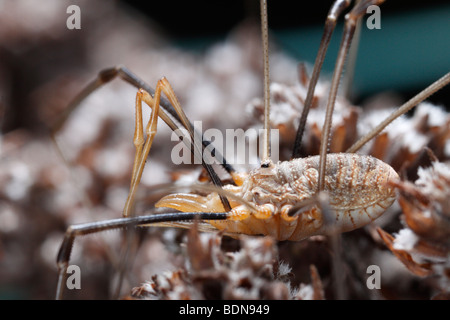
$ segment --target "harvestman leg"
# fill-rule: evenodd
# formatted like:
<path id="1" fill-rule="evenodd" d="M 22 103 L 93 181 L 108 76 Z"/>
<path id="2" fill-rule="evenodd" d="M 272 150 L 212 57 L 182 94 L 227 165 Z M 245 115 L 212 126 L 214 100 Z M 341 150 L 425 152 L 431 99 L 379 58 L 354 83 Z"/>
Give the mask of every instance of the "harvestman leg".
<path id="1" fill-rule="evenodd" d="M 123 217 L 129 217 L 133 215 L 134 209 L 135 197 L 142 175 L 146 160 L 150 151 L 157 129 L 157 124 L 160 108 L 161 86 L 159 81 L 155 90 L 154 99 L 147 92 L 142 89 L 139 89 L 136 95 L 135 110 L 135 131 L 133 141 L 136 149 L 135 154 L 129 192 L 127 198 L 123 211 Z M 132 249 L 132 243 L 134 234 L 128 229 L 125 233 L 126 243 L 123 258 L 119 266 L 119 278 L 116 290 L 115 296 L 119 295 L 127 267 L 129 263 L 127 257 Z M 149 96 L 146 103 L 152 108 L 151 116 L 145 129 L 145 134 L 146 138 L 144 138 L 144 132 L 142 114 L 142 101 L 144 96 Z"/>
<path id="2" fill-rule="evenodd" d="M 178 116 L 188 130 L 192 139 L 194 139 L 194 133 L 189 121 L 184 113 L 172 88 L 166 78 L 163 78 L 158 81 L 153 98 L 148 92 L 147 92 L 142 89 L 139 90 L 136 97 L 136 119 L 134 139 L 134 143 L 136 150 L 132 176 L 130 190 L 123 213 L 124 218 L 130 216 L 131 210 L 133 205 L 136 192 L 141 179 L 146 160 L 147 158 L 156 133 L 158 116 L 160 110 L 161 92 L 164 92 L 167 97 L 174 108 Z M 144 141 L 143 131 L 142 114 L 142 101 L 143 101 L 152 108 L 151 118 L 147 125 L 146 130 L 147 137 Z M 199 152 L 198 147 L 194 142 L 195 151 Z"/>
<path id="3" fill-rule="evenodd" d="M 320 191 L 324 190 L 326 160 L 329 142 L 330 138 L 332 118 L 341 75 L 356 27 L 359 19 L 361 19 L 366 12 L 368 7 L 372 5 L 378 5 L 384 2 L 384 0 L 363 0 L 356 3 L 352 9 L 345 17 L 345 24 L 343 34 L 333 75 L 327 105 L 324 125 L 322 133 L 320 149 L 319 174 L 318 189 Z"/>
<path id="4" fill-rule="evenodd" d="M 345 24 L 343 34 L 333 75 L 327 104 L 324 124 L 321 137 L 318 180 L 318 189 L 319 195 L 323 192 L 325 185 L 325 181 L 326 161 L 329 143 L 331 136 L 332 117 L 339 86 L 340 78 L 342 74 L 346 58 L 349 51 L 354 34 L 359 21 L 363 16 L 370 5 L 380 5 L 385 0 L 361 0 L 355 4 L 351 11 L 345 17 Z M 331 243 L 334 254 L 332 266 L 336 284 L 335 288 L 336 292 L 337 299 L 345 299 L 345 290 L 342 276 L 340 274 L 343 267 L 342 255 L 341 236 L 335 233 L 331 237 Z"/>
<path id="5" fill-rule="evenodd" d="M 326 157 L 330 136 L 331 121 L 340 80 L 346 58 L 358 23 L 365 13 L 370 5 L 378 5 L 384 2 L 384 0 L 362 0 L 357 3 L 351 11 L 345 18 L 346 20 L 343 35 L 333 76 L 327 105 L 326 118 L 323 128 L 320 153 L 319 180 L 319 186 L 318 191 L 323 190 L 324 185 Z M 351 1 L 340 0 L 336 0 L 328 13 L 324 31 L 308 89 L 294 145 L 292 158 L 298 158 L 300 155 L 301 141 L 305 126 L 308 113 L 313 99 L 315 87 L 317 83 L 321 69 L 331 36 L 335 27 L 337 18 L 348 6 Z M 363 137 L 345 152 L 351 153 L 355 152 L 371 139 L 379 133 L 390 123 L 398 117 L 405 113 L 450 82 L 450 72 L 442 77 L 407 102 L 388 118 L 381 123 L 368 134 Z"/>
<path id="6" fill-rule="evenodd" d="M 138 91 L 136 99 L 136 119 L 134 141 L 136 149 L 135 158 L 133 168 L 130 191 L 123 213 L 124 218 L 130 216 L 131 210 L 139 183 L 141 179 L 146 160 L 155 136 L 156 132 L 158 116 L 160 111 L 161 92 L 163 92 L 166 96 L 175 110 L 177 115 L 181 120 L 183 124 L 188 130 L 191 138 L 194 142 L 194 153 L 198 155 L 201 147 L 196 144 L 193 128 L 183 110 L 169 82 L 165 77 L 158 81 L 155 91 L 154 97 L 142 89 Z M 148 123 L 146 130 L 147 139 L 144 145 L 142 115 L 142 100 L 153 109 L 150 121 Z M 232 208 L 223 208 L 228 212 Z"/>
<path id="7" fill-rule="evenodd" d="M 329 198 L 327 192 L 323 191 L 320 191 L 312 197 L 304 200 L 290 209 L 288 215 L 292 217 L 299 215 L 315 206 L 319 208 L 323 214 L 324 224 L 328 229 L 327 233 L 330 240 L 332 255 L 332 268 L 333 278 L 335 282 L 334 291 L 336 299 L 341 300 L 345 299 L 346 295 L 344 281 L 345 283 L 345 277 L 342 272 L 344 268 L 344 263 L 342 257 L 342 247 L 341 236 L 335 225 L 335 220 L 332 209 L 329 204 Z"/>
<path id="8" fill-rule="evenodd" d="M 330 91 L 327 104 L 325 120 L 322 133 L 320 151 L 319 170 L 318 191 L 320 195 L 324 189 L 325 181 L 326 160 L 328 148 L 332 118 L 335 102 L 339 86 L 340 79 L 348 52 L 357 26 L 360 20 L 366 12 L 370 5 L 380 5 L 385 0 L 363 0 L 355 4 L 355 5 L 345 18 L 345 25 L 331 84 Z M 438 80 L 409 101 L 403 106 L 377 127 L 369 134 L 364 137 L 353 146 L 346 152 L 353 152 L 357 150 L 397 117 L 403 114 L 424 99 L 450 82 L 450 75 L 448 73 Z M 341 240 L 339 235 L 333 234 L 331 240 L 332 245 L 335 256 L 333 260 L 333 270 L 335 274 L 336 286 L 336 297 L 341 298 L 345 298 L 345 293 L 342 278 L 339 274 L 342 268 L 342 261 L 340 255 L 341 249 Z"/>
<path id="9" fill-rule="evenodd" d="M 450 83 L 450 72 L 447 72 L 446 74 L 434 82 L 415 96 L 401 106 L 387 118 L 367 134 L 352 145 L 346 152 L 349 153 L 353 153 L 357 151 L 369 141 L 376 136 L 388 125 L 394 120 L 407 112 L 424 100 Z"/>
<path id="10" fill-rule="evenodd" d="M 81 103 L 86 98 L 92 93 L 100 87 L 118 77 L 137 88 L 141 88 L 152 95 L 155 95 L 155 90 L 143 81 L 124 66 L 118 66 L 100 71 L 97 78 L 89 83 L 69 104 L 61 116 L 52 128 L 52 135 L 55 142 L 55 134 L 62 128 L 70 115 Z M 179 135 L 180 140 L 185 141 L 179 129 L 180 125 L 178 124 L 183 122 L 169 100 L 161 96 L 160 101 L 161 108 L 159 112 L 161 117 L 173 131 Z M 234 169 L 216 149 L 212 148 L 211 154 L 215 157 L 225 170 L 233 176 L 236 173 Z M 201 158 L 203 166 L 208 173 L 214 185 L 218 187 L 222 187 L 222 182 L 210 164 L 207 163 Z M 221 195 L 220 196 L 222 203 L 226 211 L 230 211 L 230 206 L 227 198 Z M 202 139 L 202 147 L 206 147 L 212 143 L 203 139 L 203 135 L 199 135 Z M 189 132 L 193 127 L 188 120 L 189 126 L 184 126 Z M 196 150 L 195 145 L 191 149 L 192 151 Z"/>
<path id="11" fill-rule="evenodd" d="M 123 211 L 123 217 L 130 217 L 134 206 L 134 201 L 137 189 L 141 179 L 146 160 L 150 151 L 157 129 L 157 122 L 159 114 L 161 93 L 162 89 L 173 100 L 174 95 L 173 90 L 167 88 L 168 81 L 162 78 L 157 85 L 154 94 L 154 98 L 148 93 L 141 88 L 136 95 L 135 130 L 133 142 L 136 148 L 131 181 L 129 193 Z M 59 280 L 57 297 L 60 297 L 62 293 L 63 278 L 66 271 L 67 264 L 64 260 L 61 265 L 61 260 L 70 259 L 70 250 L 64 249 L 65 244 L 63 244 L 58 259 L 59 273 Z M 152 113 L 145 130 L 146 137 L 144 140 L 144 132 L 142 114 L 142 103 L 143 99 L 152 109 Z M 76 235 L 71 230 L 78 227 L 72 227 L 68 229 L 69 238 L 74 238 L 69 242 L 73 242 Z M 92 91 L 90 85 L 84 94 L 88 94 Z M 125 266 L 120 271 L 120 279 L 122 279 Z M 96 230 L 97 226 L 94 224 L 93 228 L 87 228 L 87 230 Z M 130 241 L 129 233 L 127 233 L 127 241 Z M 180 108 L 176 109 L 179 115 Z M 119 289 L 121 282 L 119 280 Z"/>
<path id="12" fill-rule="evenodd" d="M 350 4 L 352 0 L 336 0 L 330 9 L 326 19 L 324 30 L 318 51 L 309 83 L 304 105 L 300 119 L 299 126 L 297 131 L 292 154 L 293 159 L 300 157 L 301 142 L 305 127 L 308 114 L 311 107 L 315 89 L 326 54 L 332 35 L 336 26 L 337 20 L 342 13 Z"/>
<path id="13" fill-rule="evenodd" d="M 132 215 L 132 211 L 134 207 L 134 200 L 142 175 L 146 160 L 150 151 L 157 129 L 157 122 L 159 114 L 162 81 L 159 81 L 156 88 L 153 99 L 147 92 L 140 88 L 136 95 L 135 112 L 135 131 L 133 141 L 136 149 L 132 173 L 131 183 L 129 192 L 123 211 L 123 216 L 128 217 Z M 142 114 L 142 101 L 145 97 L 147 103 L 152 109 L 152 113 L 145 130 L 146 139 L 144 136 L 144 132 Z M 119 292 L 126 267 L 126 265 L 122 263 L 120 269 L 118 287 L 116 291 Z M 131 241 L 131 233 L 126 231 L 126 237 L 127 245 L 125 250 L 127 255 L 129 253 Z M 58 288 L 62 285 L 59 283 Z M 68 258 L 70 258 L 70 251 Z"/>
<path id="14" fill-rule="evenodd" d="M 350 13 L 345 16 L 345 25 L 331 84 L 326 110 L 326 114 L 322 132 L 319 163 L 318 194 L 311 200 L 321 207 L 325 217 L 330 210 L 327 205 L 327 200 L 323 195 L 325 180 L 326 160 L 331 132 L 332 117 L 340 79 L 346 59 L 358 22 L 366 12 L 368 6 L 376 4 L 381 4 L 385 0 L 363 0 L 356 3 Z M 349 5 L 351 1 L 335 1 L 328 14 L 323 35 L 314 67 L 303 109 L 293 149 L 293 159 L 300 156 L 301 141 L 307 117 L 313 98 L 315 88 L 331 37 L 336 25 L 336 21 L 338 17 Z M 336 284 L 336 296 L 339 300 L 345 298 L 345 292 L 342 280 L 343 278 L 338 275 L 342 267 L 341 246 L 340 235 L 331 232 L 331 243 L 334 254 L 333 263 L 333 271 Z M 290 213 L 295 214 L 295 210 Z M 332 221 L 328 224 L 332 225 Z"/>
<path id="15" fill-rule="evenodd" d="M 73 243 L 76 237 L 80 235 L 84 235 L 117 228 L 133 227 L 140 224 L 160 222 L 179 221 L 185 219 L 193 219 L 197 216 L 202 219 L 226 219 L 228 212 L 216 214 L 208 213 L 197 214 L 199 213 L 181 213 L 167 214 L 129 218 L 134 204 L 134 200 L 137 189 L 142 176 L 143 170 L 155 136 L 157 128 L 157 122 L 159 114 L 161 91 L 165 93 L 179 115 L 186 122 L 187 120 L 168 81 L 164 78 L 157 82 L 154 97 L 142 89 L 139 90 L 136 96 L 136 109 L 135 132 L 133 141 L 136 148 L 130 190 L 123 213 L 125 218 L 99 222 L 83 224 L 69 227 L 66 233 L 64 240 L 57 257 L 58 271 L 58 281 L 57 298 L 60 299 L 64 289 L 66 273 Z M 142 100 L 152 108 L 152 113 L 145 130 L 146 136 L 144 140 L 144 132 L 142 114 Z"/>
<path id="16" fill-rule="evenodd" d="M 123 213 L 124 218 L 69 227 L 57 257 L 58 267 L 58 280 L 57 299 L 61 298 L 64 287 L 65 277 L 73 243 L 76 236 L 99 232 L 100 231 L 139 225 L 138 221 L 144 223 L 178 221 L 186 219 L 191 220 L 197 217 L 208 220 L 219 219 L 226 219 L 231 208 L 227 198 L 220 193 L 219 195 L 226 213 L 175 213 L 171 215 L 161 215 L 138 218 L 129 218 L 133 209 L 135 194 L 141 178 L 146 159 L 150 150 L 156 130 L 158 114 L 176 133 L 178 128 L 171 116 L 177 121 L 182 123 L 188 131 L 192 140 L 194 155 L 198 148 L 195 142 L 193 128 L 182 110 L 170 85 L 164 78 L 159 81 L 155 91 L 127 69 L 121 66 L 113 68 L 101 71 L 96 79 L 87 85 L 82 91 L 70 104 L 53 129 L 53 137 L 55 141 L 55 133 L 62 127 L 73 110 L 88 96 L 95 90 L 118 76 L 138 88 L 144 88 L 139 90 L 136 100 L 136 118 L 134 142 L 136 149 L 130 190 Z M 152 116 L 147 126 L 147 141 L 143 137 L 142 108 L 142 100 L 153 108 Z M 220 153 L 214 149 L 210 152 L 234 178 L 235 170 L 228 164 Z M 215 186 L 221 187 L 222 183 L 210 165 L 206 164 L 202 156 L 202 164 L 208 172 Z M 202 139 L 202 147 L 207 147 L 210 143 Z M 165 93 L 169 101 L 161 97 L 161 89 Z M 182 141 L 183 135 L 178 135 Z M 154 94 L 154 98 L 149 94 Z M 159 109 L 161 103 L 162 110 Z M 164 112 L 168 111 L 170 115 Z"/>
<path id="17" fill-rule="evenodd" d="M 108 230 L 128 228 L 132 228 L 145 225 L 162 222 L 169 222 L 200 219 L 203 220 L 225 220 L 228 216 L 228 212 L 216 213 L 177 212 L 179 213 L 169 213 L 163 214 L 122 218 L 90 223 L 80 224 L 68 227 L 64 239 L 57 256 L 58 278 L 58 282 L 56 295 L 56 299 L 60 299 L 63 297 L 64 287 L 66 284 L 67 270 L 74 242 L 76 237 L 95 233 Z"/>
<path id="18" fill-rule="evenodd" d="M 151 116 L 146 128 L 146 139 L 144 139 L 144 133 L 142 115 L 142 102 L 144 94 L 151 96 L 141 88 L 136 95 L 136 118 L 134 139 L 133 141 L 136 148 L 131 181 L 130 189 L 123 212 L 123 217 L 130 217 L 134 204 L 135 195 L 142 176 L 143 170 L 157 130 L 157 124 L 159 109 L 160 94 L 161 90 L 160 82 L 159 81 L 155 91 L 155 97 L 151 99 L 152 104 L 149 104 L 152 108 Z"/>

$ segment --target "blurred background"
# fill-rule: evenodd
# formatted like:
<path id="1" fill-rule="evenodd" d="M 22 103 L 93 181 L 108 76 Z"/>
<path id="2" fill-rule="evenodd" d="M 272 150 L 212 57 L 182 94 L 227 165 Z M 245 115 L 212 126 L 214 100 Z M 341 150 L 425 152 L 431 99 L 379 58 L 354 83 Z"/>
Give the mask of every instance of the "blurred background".
<path id="1" fill-rule="evenodd" d="M 425 2 L 415 0 L 405 2 L 387 1 L 381 5 L 381 30 L 373 30 L 363 27 L 359 49 L 354 85 L 355 98 L 361 99 L 377 92 L 391 90 L 403 92 L 408 96 L 418 91 L 450 67 L 448 29 L 445 24 L 450 10 L 450 6 L 446 1 L 434 0 Z M 176 10 L 167 2 L 144 4 L 140 1 L 132 0 L 124 1 L 159 23 L 177 45 L 192 49 L 201 49 L 224 36 L 240 22 L 247 18 L 259 19 L 259 3 L 255 1 L 240 1 L 218 4 L 213 2 L 203 1 L 186 2 L 177 6 Z M 269 2 L 269 19 L 275 42 L 288 54 L 298 61 L 314 62 L 323 29 L 323 25 L 327 10 L 333 1 L 313 1 L 298 3 L 282 0 Z M 341 39 L 342 21 L 336 29 L 324 67 L 330 75 L 333 71 L 337 49 Z M 441 93 L 438 100 L 444 101 L 448 95 Z M 190 14 L 177 16 L 175 12 L 179 10 Z M 171 15 L 175 13 L 176 19 Z"/>
<path id="2" fill-rule="evenodd" d="M 244 127 L 249 120 L 242 116 L 246 104 L 253 98 L 262 96 L 262 80 L 259 32 L 259 4 L 255 1 L 216 2 L 211 1 L 121 1 L 53 0 L 0 0 L 0 299 L 53 299 L 56 282 L 55 256 L 66 227 L 73 223 L 119 217 L 127 191 L 134 148 L 132 144 L 135 89 L 117 79 L 100 89 L 81 106 L 58 135 L 65 162 L 50 139 L 49 129 L 70 100 L 103 69 L 123 63 L 152 86 L 162 75 L 168 78 L 190 118 L 204 120 L 204 126 L 222 129 Z M 381 30 L 369 30 L 363 25 L 352 93 L 354 103 L 361 103 L 379 92 L 395 94 L 398 102 L 411 97 L 450 69 L 450 41 L 448 25 L 450 6 L 447 1 L 427 1 L 388 1 L 381 6 Z M 269 2 L 269 25 L 271 33 L 272 80 L 287 83 L 297 82 L 297 63 L 304 60 L 311 69 L 319 44 L 325 18 L 332 1 L 310 1 L 299 4 L 278 0 Z M 111 294 L 110 278 L 119 255 L 114 248 L 120 241 L 115 233 L 108 233 L 92 241 L 80 239 L 74 249 L 73 262 L 84 266 L 83 293 L 70 292 L 77 298 L 106 298 Z M 152 153 L 151 165 L 143 177 L 144 186 L 173 180 L 173 170 L 167 166 L 169 131 L 162 123 Z M 154 231 L 148 240 L 148 254 L 139 257 L 143 266 L 155 256 L 160 257 L 155 265 L 136 272 L 139 279 L 146 279 L 174 264 L 174 258 L 164 248 L 159 231 Z M 335 32 L 324 67 L 324 79 L 331 76 L 342 27 L 341 23 Z M 67 6 L 77 4 L 81 10 L 81 30 L 69 30 L 66 26 Z M 449 108 L 449 91 L 447 87 L 429 100 Z M 422 297 L 411 292 L 409 297 Z"/>

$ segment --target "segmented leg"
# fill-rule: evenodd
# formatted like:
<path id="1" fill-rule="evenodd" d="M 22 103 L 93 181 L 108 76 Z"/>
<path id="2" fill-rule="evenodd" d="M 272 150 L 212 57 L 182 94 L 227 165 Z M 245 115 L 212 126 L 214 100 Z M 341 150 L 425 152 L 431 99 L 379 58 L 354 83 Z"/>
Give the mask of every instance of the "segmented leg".
<path id="1" fill-rule="evenodd" d="M 126 68 L 122 66 L 106 69 L 100 72 L 97 78 L 91 82 L 74 98 L 54 125 L 52 129 L 52 137 L 56 143 L 55 135 L 64 125 L 70 115 L 81 103 L 85 99 L 92 93 L 100 87 L 118 77 L 139 89 L 142 88 L 151 95 L 155 95 L 155 90 Z M 181 140 L 186 142 L 181 130 L 176 130 L 180 128 L 180 124 L 187 125 L 186 121 L 182 121 L 179 115 L 172 105 L 171 102 L 163 97 L 160 97 L 160 110 L 159 115 L 168 126 L 177 134 Z M 217 149 L 212 148 L 211 152 L 225 170 L 233 176 L 236 175 L 236 171 L 226 160 Z M 203 166 L 208 173 L 214 185 L 218 187 L 222 187 L 222 182 L 210 164 L 206 163 L 201 156 L 201 161 Z M 200 132 L 197 136 L 201 137 L 202 148 L 205 148 L 211 144 L 211 142 L 203 139 L 203 135 Z M 224 196 L 221 200 L 225 209 L 228 211 L 231 208 L 228 201 Z M 184 128 L 188 130 L 194 127 L 189 122 L 189 126 Z M 190 149 L 194 152 L 197 148 L 192 145 Z M 55 146 L 59 149 L 57 142 Z M 191 143 L 194 143 L 193 138 Z"/>
<path id="2" fill-rule="evenodd" d="M 66 232 L 57 256 L 58 278 L 58 282 L 56 295 L 56 299 L 62 299 L 65 285 L 66 285 L 67 271 L 74 242 L 77 236 L 87 235 L 103 231 L 110 230 L 136 227 L 142 225 L 147 225 L 161 222 L 165 222 L 189 220 L 199 219 L 206 220 L 223 220 L 227 218 L 228 213 L 199 213 L 191 212 L 185 213 L 182 212 L 178 213 L 170 213 L 154 215 L 122 218 L 90 223 L 80 224 L 69 227 Z"/>
<path id="3" fill-rule="evenodd" d="M 363 0 L 356 3 L 352 10 L 346 15 L 345 19 L 346 21 L 335 67 L 332 79 L 327 105 L 324 125 L 322 133 L 320 151 L 318 191 L 322 191 L 324 188 L 326 159 L 330 137 L 332 118 L 336 98 L 339 86 L 340 79 L 344 66 L 346 57 L 349 50 L 354 33 L 356 28 L 357 22 L 366 12 L 367 8 L 371 5 L 378 5 L 385 1 L 383 0 Z"/>
<path id="4" fill-rule="evenodd" d="M 263 155 L 261 160 L 262 166 L 269 166 L 271 162 L 270 159 L 270 146 L 269 148 L 270 132 L 269 130 L 270 126 L 270 88 L 269 65 L 269 50 L 268 27 L 267 0 L 260 0 L 261 24 L 261 30 L 263 53 L 264 82 L 264 115 L 265 113 L 264 122 L 264 136 L 263 151 Z"/>
<path id="5" fill-rule="evenodd" d="M 159 106 L 161 91 L 160 81 L 159 81 L 155 91 L 154 99 L 148 93 L 141 89 L 138 92 L 136 96 L 136 119 L 134 139 L 134 144 L 136 148 L 134 163 L 129 194 L 123 211 L 123 217 L 130 217 L 134 205 L 134 201 L 138 186 L 140 182 L 147 157 L 150 151 L 157 129 L 157 123 L 159 111 Z M 144 94 L 147 97 L 149 106 L 152 108 L 151 116 L 146 128 L 146 139 L 144 139 L 143 133 L 142 110 L 142 102 Z"/>
<path id="6" fill-rule="evenodd" d="M 363 137 L 352 145 L 346 152 L 349 153 L 353 153 L 357 151 L 365 144 L 380 133 L 388 125 L 397 118 L 404 114 L 410 110 L 418 104 L 426 99 L 434 93 L 441 89 L 450 83 L 450 71 L 443 76 L 434 82 L 429 86 L 405 103 L 387 118 L 377 126 L 370 132 Z"/>
<path id="7" fill-rule="evenodd" d="M 130 192 L 123 212 L 124 218 L 130 215 L 138 185 L 141 179 L 146 159 L 150 150 L 156 132 L 158 115 L 160 110 L 161 91 L 163 91 L 173 107 L 177 115 L 183 124 L 188 130 L 195 149 L 194 154 L 198 155 L 201 151 L 200 147 L 194 136 L 194 131 L 176 96 L 174 91 L 169 82 L 165 77 L 158 81 L 155 91 L 154 97 L 142 89 L 138 93 L 136 99 L 136 120 L 134 142 L 136 149 Z M 142 112 L 142 101 L 146 102 L 152 109 L 152 114 L 147 126 L 146 131 L 147 138 L 144 145 L 143 135 Z M 224 204 L 224 211 L 231 211 L 229 204 L 227 208 Z"/>
<path id="8" fill-rule="evenodd" d="M 315 88 L 317 84 L 321 70 L 332 35 L 336 26 L 337 20 L 342 13 L 350 4 L 352 0 L 336 0 L 330 9 L 326 19 L 324 30 L 317 55 L 311 77 L 309 81 L 308 89 L 300 119 L 299 126 L 297 130 L 296 137 L 292 154 L 293 159 L 300 157 L 301 142 L 308 114 L 313 100 Z"/>
<path id="9" fill-rule="evenodd" d="M 183 111 L 169 82 L 164 77 L 157 83 L 153 97 L 143 89 L 139 89 L 136 95 L 135 110 L 135 131 L 133 141 L 136 148 L 129 193 L 123 211 L 123 219 L 118 219 L 101 222 L 83 224 L 69 227 L 59 252 L 57 260 L 58 268 L 58 280 L 57 299 L 61 298 L 72 247 L 74 241 L 76 236 L 89 234 L 111 229 L 124 228 L 130 226 L 136 226 L 140 224 L 156 222 L 165 222 L 185 220 L 191 220 L 198 216 L 202 219 L 214 220 L 215 219 L 226 219 L 227 213 L 219 214 L 212 214 L 182 213 L 166 214 L 148 217 L 147 216 L 141 217 L 131 218 L 134 205 L 135 197 L 152 144 L 157 131 L 157 126 L 158 116 L 171 126 L 175 126 L 171 118 L 165 111 L 160 109 L 160 105 L 162 97 L 160 92 L 164 92 L 170 102 L 174 107 L 177 116 L 188 129 L 192 139 L 194 138 L 194 132 L 189 121 Z M 144 102 L 153 110 L 144 132 L 142 113 L 142 102 Z M 131 238 L 131 232 L 127 232 L 127 253 Z M 93 92 L 90 84 L 87 89 L 80 95 L 84 96 L 88 92 Z M 122 278 L 125 270 L 125 266 L 121 266 L 120 271 L 120 278 Z M 226 211 L 231 211 L 230 206 L 228 209 L 224 206 Z M 224 195 L 223 198 L 229 203 Z"/>

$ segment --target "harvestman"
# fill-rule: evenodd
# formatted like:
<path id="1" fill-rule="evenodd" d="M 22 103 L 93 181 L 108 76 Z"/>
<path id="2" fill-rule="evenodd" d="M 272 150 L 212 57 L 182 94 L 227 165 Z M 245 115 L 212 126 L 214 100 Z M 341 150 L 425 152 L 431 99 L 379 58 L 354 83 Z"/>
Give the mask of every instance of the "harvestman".
<path id="1" fill-rule="evenodd" d="M 97 79 L 87 85 L 71 103 L 54 128 L 54 135 L 61 128 L 72 111 L 91 93 L 117 76 L 139 89 L 136 96 L 136 116 L 134 142 L 136 149 L 129 194 L 123 212 L 123 218 L 75 225 L 68 227 L 57 257 L 58 275 L 57 299 L 62 298 L 66 274 L 73 244 L 77 236 L 90 234 L 112 229 L 156 225 L 186 227 L 183 222 L 199 219 L 209 226 L 209 230 L 225 230 L 225 234 L 235 236 L 240 234 L 259 235 L 269 235 L 278 240 L 298 241 L 317 234 L 331 235 L 352 230 L 363 226 L 379 217 L 395 201 L 395 189 L 387 183 L 398 178 L 397 173 L 387 164 L 373 157 L 354 154 L 362 146 L 382 131 L 387 125 L 450 82 L 450 72 L 445 75 L 407 102 L 368 134 L 358 141 L 344 153 L 327 154 L 333 110 L 345 62 L 358 21 L 363 17 L 369 5 L 379 5 L 385 0 L 365 0 L 357 2 L 345 17 L 345 26 L 331 83 L 321 141 L 320 155 L 299 159 L 301 140 L 307 117 L 326 52 L 338 18 L 351 4 L 351 0 L 336 0 L 329 11 L 302 113 L 291 160 L 275 164 L 270 160 L 269 139 L 269 117 L 270 109 L 267 5 L 265 0 L 261 0 L 262 37 L 264 52 L 264 126 L 265 130 L 263 156 L 260 167 L 249 173 L 237 173 L 216 149 L 211 153 L 231 176 L 234 183 L 224 185 L 212 167 L 202 157 L 202 150 L 212 143 L 204 140 L 199 144 L 195 143 L 193 126 L 187 118 L 168 80 L 162 77 L 154 90 L 126 68 L 121 66 L 101 71 Z M 173 194 L 163 197 L 155 206 L 175 209 L 182 212 L 165 213 L 146 216 L 132 216 L 135 196 L 156 131 L 158 116 L 186 143 L 190 144 L 193 155 L 202 158 L 202 163 L 215 187 L 205 187 L 210 195 L 204 196 L 193 194 Z M 142 101 L 153 110 L 144 132 L 142 116 Z M 185 133 L 177 128 L 184 128 L 189 133 Z"/>

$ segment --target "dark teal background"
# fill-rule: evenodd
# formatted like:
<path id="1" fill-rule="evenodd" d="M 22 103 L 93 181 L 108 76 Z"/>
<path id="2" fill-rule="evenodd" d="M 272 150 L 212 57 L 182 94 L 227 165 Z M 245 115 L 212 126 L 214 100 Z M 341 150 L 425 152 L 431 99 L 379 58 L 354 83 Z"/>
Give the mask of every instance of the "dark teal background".
<path id="1" fill-rule="evenodd" d="M 381 29 L 369 30 L 363 22 L 355 74 L 354 84 L 356 91 L 361 95 L 368 95 L 387 90 L 409 91 L 415 88 L 422 88 L 435 80 L 446 72 L 450 71 L 450 5 L 440 7 L 385 16 L 381 6 Z M 276 33 L 277 39 L 285 50 L 299 60 L 314 61 L 323 28 L 319 26 L 309 28 L 281 31 Z M 334 67 L 336 54 L 341 38 L 342 25 L 340 25 L 333 37 L 324 66 L 325 71 L 331 73 Z"/>
<path id="2" fill-rule="evenodd" d="M 404 98 L 409 98 L 450 70 L 450 5 L 448 1 L 435 0 L 425 1 L 388 0 L 381 5 L 381 30 L 369 30 L 365 25 L 368 15 L 364 18 L 353 89 L 357 100 L 384 91 L 392 91 L 403 94 Z M 200 51 L 216 41 L 223 40 L 230 31 L 243 20 L 252 17 L 258 20 L 259 10 L 258 0 L 239 1 L 207 1 L 161 2 L 145 5 L 146 2 L 130 0 L 123 1 L 136 7 L 141 13 L 146 14 L 159 23 L 176 44 L 182 47 Z M 284 51 L 299 61 L 314 62 L 321 36 L 326 15 L 331 4 L 332 0 L 306 1 L 268 0 L 269 24 L 272 34 L 271 40 L 277 42 Z M 342 22 L 334 33 L 324 66 L 324 72 L 331 76 L 334 66 L 337 49 L 341 39 Z M 431 97 L 431 101 L 450 106 L 450 89 L 445 89 Z"/>

